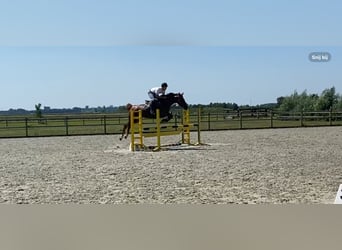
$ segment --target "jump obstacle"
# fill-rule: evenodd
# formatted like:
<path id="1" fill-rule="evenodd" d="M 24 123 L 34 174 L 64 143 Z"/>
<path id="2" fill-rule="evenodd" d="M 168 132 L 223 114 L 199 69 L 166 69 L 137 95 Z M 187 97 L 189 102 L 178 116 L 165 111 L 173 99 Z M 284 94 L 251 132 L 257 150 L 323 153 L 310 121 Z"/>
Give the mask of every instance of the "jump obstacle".
<path id="1" fill-rule="evenodd" d="M 176 146 L 184 144 L 191 145 L 197 145 L 201 145 L 200 130 L 200 111 L 198 109 L 197 124 L 190 123 L 190 114 L 189 110 L 183 110 L 182 123 L 173 125 L 165 125 L 161 126 L 160 110 L 158 108 L 156 111 L 156 122 L 152 124 L 152 127 L 144 126 L 142 114 L 142 110 L 136 111 L 130 110 L 130 129 L 131 139 L 130 150 L 133 151 L 139 150 L 140 151 L 146 151 L 150 150 L 155 151 L 159 151 L 168 146 Z M 161 136 L 179 135 L 180 133 L 182 136 L 181 143 L 165 145 L 161 145 Z M 191 144 L 190 135 L 190 127 L 197 127 L 197 143 Z M 149 137 L 156 137 L 157 141 L 157 145 L 148 147 L 144 143 L 144 139 Z"/>

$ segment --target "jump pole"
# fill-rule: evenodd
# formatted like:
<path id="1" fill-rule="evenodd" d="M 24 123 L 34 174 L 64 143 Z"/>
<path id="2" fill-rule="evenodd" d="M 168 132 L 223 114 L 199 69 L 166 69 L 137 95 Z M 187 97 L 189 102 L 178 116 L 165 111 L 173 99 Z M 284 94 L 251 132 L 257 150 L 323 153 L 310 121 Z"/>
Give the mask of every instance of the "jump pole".
<path id="1" fill-rule="evenodd" d="M 182 139 L 182 143 L 190 145 L 190 117 L 189 110 L 183 110 L 183 120 L 182 124 L 183 128 Z"/>
<path id="2" fill-rule="evenodd" d="M 197 135 L 198 139 L 196 140 L 198 140 L 197 144 L 200 145 L 201 145 L 201 141 L 200 130 L 201 114 L 201 110 L 199 106 L 198 108 L 197 115 Z"/>
<path id="3" fill-rule="evenodd" d="M 130 110 L 130 128 L 129 128 L 131 132 L 131 146 L 130 150 L 133 151 L 135 151 L 135 132 L 134 117 L 134 111 L 132 110 Z"/>
<path id="4" fill-rule="evenodd" d="M 156 128 L 157 146 L 152 150 L 155 151 L 160 151 L 161 149 L 161 136 L 163 135 L 161 131 L 161 124 L 160 115 L 160 111 L 158 108 L 156 111 Z M 187 129 L 188 141 L 190 140 L 190 129 L 188 125 L 186 129 Z M 184 115 L 187 117 L 186 122 L 189 123 L 189 111 L 188 113 L 183 113 L 188 115 Z M 181 125 L 183 128 L 182 134 L 184 137 L 184 121 L 182 125 Z"/>
<path id="5" fill-rule="evenodd" d="M 139 112 L 138 116 L 139 122 L 139 138 L 140 136 L 139 141 L 141 149 L 143 146 L 144 148 L 143 139 L 143 125 L 142 110 L 137 111 Z"/>
<path id="6" fill-rule="evenodd" d="M 143 140 L 143 127 L 142 114 L 142 110 L 136 111 L 131 110 L 130 113 L 130 122 L 131 140 L 131 151 L 135 151 L 135 147 L 137 144 L 135 143 L 135 139 L 140 139 L 139 140 L 139 147 L 142 148 L 144 147 Z M 138 131 L 137 131 L 139 135 L 137 138 L 135 137 L 136 127 L 136 126 L 134 122 L 135 118 L 135 114 L 138 114 Z"/>
<path id="7" fill-rule="evenodd" d="M 154 150 L 156 151 L 161 149 L 161 137 L 160 139 L 161 135 L 160 122 L 160 111 L 158 108 L 156 111 L 156 121 L 157 137 L 157 146 Z"/>

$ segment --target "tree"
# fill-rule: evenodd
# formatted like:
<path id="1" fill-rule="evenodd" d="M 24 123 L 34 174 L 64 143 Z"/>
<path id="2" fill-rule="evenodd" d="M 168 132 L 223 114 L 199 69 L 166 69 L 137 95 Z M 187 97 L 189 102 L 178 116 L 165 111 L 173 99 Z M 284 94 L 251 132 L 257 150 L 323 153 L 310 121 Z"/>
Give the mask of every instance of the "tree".
<path id="1" fill-rule="evenodd" d="M 239 108 L 238 104 L 234 103 L 232 105 L 232 109 L 235 111 L 239 109 Z"/>
<path id="2" fill-rule="evenodd" d="M 42 118 L 41 104 L 39 103 L 35 105 L 35 113 L 37 118 Z"/>
<path id="3" fill-rule="evenodd" d="M 283 102 L 285 98 L 285 97 L 282 96 L 277 98 L 277 104 L 279 108 L 280 106 Z"/>
<path id="4" fill-rule="evenodd" d="M 336 94 L 335 87 L 332 87 L 332 88 L 324 90 L 318 100 L 316 106 L 316 110 L 319 111 L 327 111 L 331 109 L 335 105 L 338 103 L 338 95 Z"/>
<path id="5" fill-rule="evenodd" d="M 288 111 L 288 112 L 292 111 L 296 111 L 298 102 L 298 95 L 297 91 L 293 91 L 295 92 L 290 96 L 286 97 L 283 97 L 280 105 L 279 108 L 280 111 Z"/>
<path id="6" fill-rule="evenodd" d="M 338 111 L 342 111 L 342 95 L 337 95 L 337 103 L 335 104 L 333 108 Z"/>
<path id="7" fill-rule="evenodd" d="M 324 90 L 320 96 L 316 94 L 307 94 L 306 90 L 299 94 L 295 90 L 292 95 L 285 97 L 278 97 L 277 102 L 279 106 L 280 111 L 292 112 L 309 111 L 326 111 L 337 106 L 339 102 L 339 95 L 335 93 L 335 89 L 334 87 Z"/>

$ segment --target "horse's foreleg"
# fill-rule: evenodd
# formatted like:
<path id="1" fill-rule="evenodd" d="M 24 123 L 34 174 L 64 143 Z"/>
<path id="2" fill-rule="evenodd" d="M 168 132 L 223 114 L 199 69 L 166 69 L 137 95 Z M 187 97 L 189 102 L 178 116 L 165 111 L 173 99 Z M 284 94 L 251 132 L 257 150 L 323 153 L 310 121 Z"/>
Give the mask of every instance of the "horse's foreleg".
<path id="1" fill-rule="evenodd" d="M 126 130 L 125 138 L 126 140 L 130 131 L 130 121 L 127 125 Z"/>

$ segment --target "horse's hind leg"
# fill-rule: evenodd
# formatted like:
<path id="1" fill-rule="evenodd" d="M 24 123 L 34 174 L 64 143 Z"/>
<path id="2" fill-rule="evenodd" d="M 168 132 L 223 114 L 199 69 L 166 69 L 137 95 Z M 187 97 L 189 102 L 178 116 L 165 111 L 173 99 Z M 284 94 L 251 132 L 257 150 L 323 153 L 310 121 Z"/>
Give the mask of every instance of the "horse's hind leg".
<path id="1" fill-rule="evenodd" d="M 173 117 L 172 113 L 169 113 L 168 115 L 164 117 L 161 121 L 161 122 L 165 123 L 163 122 L 167 122 L 173 118 Z"/>
<path id="2" fill-rule="evenodd" d="M 119 139 L 122 140 L 124 136 L 124 135 L 126 132 L 127 129 L 128 131 L 128 125 L 126 124 L 124 124 L 121 136 Z M 128 132 L 125 136 L 125 140 L 127 137 Z"/>

